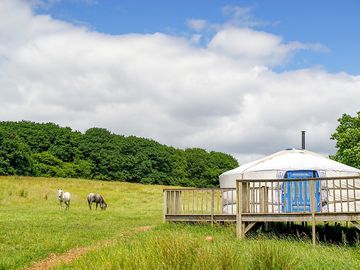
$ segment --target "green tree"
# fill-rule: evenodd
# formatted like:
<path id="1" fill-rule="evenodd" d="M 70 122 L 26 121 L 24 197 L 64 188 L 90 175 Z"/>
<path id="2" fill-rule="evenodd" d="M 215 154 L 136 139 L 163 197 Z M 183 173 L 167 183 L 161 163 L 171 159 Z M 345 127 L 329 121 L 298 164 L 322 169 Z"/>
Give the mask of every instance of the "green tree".
<path id="1" fill-rule="evenodd" d="M 188 174 L 191 179 L 195 179 L 199 180 L 204 178 L 205 171 L 209 169 L 208 167 L 209 163 L 208 162 L 208 154 L 204 149 L 196 148 L 190 148 L 185 150 L 187 162 L 187 168 Z"/>
<path id="2" fill-rule="evenodd" d="M 71 162 L 78 158 L 79 158 L 80 153 L 77 146 L 82 135 L 80 132 L 73 131 L 68 127 L 61 127 L 52 123 L 36 123 L 28 121 L 13 122 L 7 121 L 9 122 L 0 122 L 1 128 L 17 134 L 30 148 L 32 153 L 40 153 L 48 151 L 58 158 L 66 162 Z"/>
<path id="3" fill-rule="evenodd" d="M 0 129 L 0 175 L 31 175 L 33 167 L 32 168 L 31 152 L 29 148 L 21 139 L 17 134 L 13 132 L 8 130 Z"/>
<path id="4" fill-rule="evenodd" d="M 219 175 L 223 173 L 224 172 L 237 167 L 238 163 L 231 155 L 219 152 L 211 151 L 209 154 L 209 165 L 205 174 L 206 179 L 208 179 L 208 185 L 213 186 L 219 186 L 219 180 L 218 182 Z"/>
<path id="5" fill-rule="evenodd" d="M 107 180 L 124 181 L 156 184 L 207 187 L 218 186 L 218 175 L 237 166 L 236 160 L 229 155 L 217 152 L 208 152 L 204 149 L 196 148 L 183 150 L 167 146 L 150 139 L 133 136 L 126 137 L 121 135 L 114 134 L 103 128 L 91 128 L 83 134 L 68 127 L 61 127 L 53 123 L 37 123 L 26 121 L 14 122 L 0 122 L 0 174 L 12 175 L 16 174 L 25 175 L 63 177 L 78 177 Z"/>
<path id="6" fill-rule="evenodd" d="M 358 112 L 356 116 L 353 117 L 347 114 L 343 114 L 339 120 L 338 118 L 339 125 L 336 129 L 336 133 L 332 134 L 331 139 L 336 140 L 336 144 L 337 152 L 332 158 L 338 161 L 346 164 L 360 169 L 360 112 Z"/>
<path id="7" fill-rule="evenodd" d="M 92 128 L 87 130 L 83 136 L 80 143 L 79 148 L 83 155 L 86 160 L 92 164 L 92 170 L 91 177 L 96 179 L 107 180 L 120 180 L 125 181 L 124 177 L 123 166 L 124 160 L 121 154 L 121 146 L 118 142 L 124 137 L 117 135 L 113 134 L 105 129 L 99 128 Z"/>

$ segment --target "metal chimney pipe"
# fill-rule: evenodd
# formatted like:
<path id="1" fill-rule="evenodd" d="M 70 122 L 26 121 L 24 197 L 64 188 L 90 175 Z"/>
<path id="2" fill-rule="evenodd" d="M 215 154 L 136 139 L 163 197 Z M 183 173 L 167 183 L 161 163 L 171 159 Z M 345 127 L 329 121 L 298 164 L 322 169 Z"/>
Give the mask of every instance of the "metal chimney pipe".
<path id="1" fill-rule="evenodd" d="M 304 150 L 305 148 L 305 131 L 301 131 L 302 133 L 302 148 L 300 148 Z"/>

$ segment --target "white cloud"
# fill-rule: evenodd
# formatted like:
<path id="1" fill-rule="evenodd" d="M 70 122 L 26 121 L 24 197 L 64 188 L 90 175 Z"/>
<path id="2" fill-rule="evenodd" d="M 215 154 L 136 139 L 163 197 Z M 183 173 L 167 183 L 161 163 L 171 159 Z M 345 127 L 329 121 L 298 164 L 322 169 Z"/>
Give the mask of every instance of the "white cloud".
<path id="1" fill-rule="evenodd" d="M 360 77 L 344 73 L 332 74 L 324 70 L 315 68 L 279 73 L 272 72 L 271 66 L 281 63 L 298 49 L 313 49 L 312 45 L 295 42 L 284 43 L 280 36 L 247 28 L 228 26 L 219 29 L 206 48 L 194 45 L 194 40 L 159 33 L 149 34 L 131 34 L 115 36 L 95 32 L 45 16 L 34 15 L 28 5 L 21 1 L 3 0 L 0 5 L 0 120 L 16 120 L 51 121 L 77 129 L 84 130 L 93 126 L 104 127 L 121 134 L 149 137 L 177 147 L 202 147 L 212 150 L 226 151 L 235 154 L 243 161 L 289 147 L 298 147 L 300 143 L 300 130 L 307 130 L 307 143 L 310 149 L 325 153 L 334 152 L 333 143 L 328 139 L 337 125 L 337 120 L 344 112 L 352 114 L 359 110 L 360 90 Z"/>
<path id="2" fill-rule="evenodd" d="M 230 25 L 244 27 L 252 27 L 269 25 L 270 23 L 266 21 L 258 19 L 253 16 L 252 16 L 251 12 L 253 9 L 253 7 L 244 7 L 240 6 L 226 5 L 222 10 L 224 15 L 230 18 L 227 24 Z"/>
<path id="3" fill-rule="evenodd" d="M 195 31 L 199 32 L 203 31 L 207 26 L 208 28 L 208 22 L 206 20 L 198 19 L 188 19 L 186 22 L 187 26 L 191 29 L 195 30 Z"/>
<path id="4" fill-rule="evenodd" d="M 318 43 L 312 44 L 306 44 L 299 42 L 294 42 L 284 43 L 281 37 L 269 33 L 248 28 L 243 28 L 232 26 L 226 26 L 226 27 L 217 32 L 208 45 L 208 48 L 217 52 L 239 60 L 250 65 L 256 64 L 261 65 L 277 65 L 283 63 L 294 51 L 302 49 L 327 52 L 328 50 L 326 47 Z"/>

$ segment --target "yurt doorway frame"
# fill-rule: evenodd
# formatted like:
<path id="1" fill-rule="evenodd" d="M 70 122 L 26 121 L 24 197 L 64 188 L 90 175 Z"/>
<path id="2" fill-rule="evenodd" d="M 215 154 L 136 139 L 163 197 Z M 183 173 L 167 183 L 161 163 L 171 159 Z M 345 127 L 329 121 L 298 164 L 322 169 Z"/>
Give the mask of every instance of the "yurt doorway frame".
<path id="1" fill-rule="evenodd" d="M 282 204 L 281 209 L 283 213 L 298 212 L 311 212 L 310 189 L 310 181 L 288 181 L 283 184 L 281 192 Z M 298 179 L 315 178 L 319 178 L 318 172 L 313 170 L 293 170 L 291 171 L 287 171 L 284 175 L 284 179 Z M 315 181 L 315 188 L 316 192 L 315 196 L 316 200 L 316 212 L 320 212 L 320 181 Z"/>

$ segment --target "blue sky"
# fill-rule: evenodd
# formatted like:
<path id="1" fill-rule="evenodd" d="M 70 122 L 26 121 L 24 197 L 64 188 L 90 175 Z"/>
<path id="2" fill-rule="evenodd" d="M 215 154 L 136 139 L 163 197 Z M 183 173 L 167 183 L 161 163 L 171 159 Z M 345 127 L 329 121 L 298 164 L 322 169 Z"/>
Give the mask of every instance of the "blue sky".
<path id="1" fill-rule="evenodd" d="M 100 32 L 117 35 L 128 33 L 150 33 L 159 32 L 178 35 L 185 35 L 191 32 L 185 23 L 189 19 L 203 19 L 215 24 L 221 24 L 230 18 L 222 11 L 224 7 L 231 6 L 250 7 L 250 17 L 264 23 L 254 27 L 257 29 L 272 33 L 280 36 L 286 41 L 298 40 L 304 43 L 320 43 L 328 48 L 329 52 L 300 51 L 291 62 L 276 68 L 280 71 L 291 69 L 306 68 L 310 66 L 320 66 L 331 72 L 346 72 L 352 74 L 360 74 L 360 55 L 358 51 L 360 47 L 360 1 L 352 1 L 287 1 L 283 0 L 273 1 L 217 1 L 213 0 L 183 1 L 144 1 L 88 0 L 56 0 L 45 8 L 37 8 L 36 13 L 50 14 L 57 19 L 85 25 L 89 28 Z"/>
<path id="2" fill-rule="evenodd" d="M 360 96 L 359 11 L 359 1 L 228 1 L 201 0 L 193 1 L 126 1 L 104 0 L 0 0 L 0 121 L 25 120 L 40 122 L 52 122 L 82 131 L 95 126 L 106 128 L 114 133 L 152 138 L 164 144 L 182 148 L 197 147 L 234 154 L 241 163 L 287 148 L 299 147 L 301 130 L 307 130 L 307 148 L 319 153 L 332 154 L 336 151 L 334 141 L 329 140 L 338 125 L 337 119 L 344 113 L 353 115 L 360 110 Z"/>

